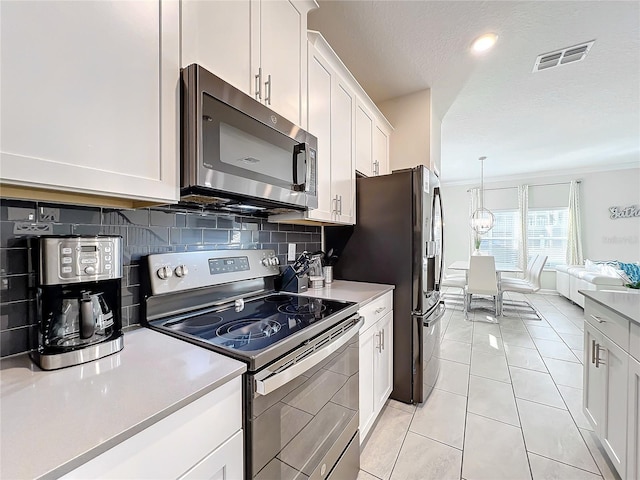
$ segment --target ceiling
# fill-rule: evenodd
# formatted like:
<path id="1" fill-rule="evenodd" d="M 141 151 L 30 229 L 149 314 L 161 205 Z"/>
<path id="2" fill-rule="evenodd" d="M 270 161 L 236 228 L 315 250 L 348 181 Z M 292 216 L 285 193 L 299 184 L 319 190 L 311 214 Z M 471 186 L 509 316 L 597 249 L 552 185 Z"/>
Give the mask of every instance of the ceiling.
<path id="1" fill-rule="evenodd" d="M 592 171 L 640 166 L 640 1 L 490 1 L 318 0 L 320 7 L 309 14 L 309 28 L 321 32 L 369 95 L 376 103 L 431 87 L 433 113 L 442 119 L 442 182 L 451 184 L 477 182 L 480 169 L 478 157 L 485 156 L 485 179 L 494 180 Z M 584 60 L 532 74 L 536 56 L 595 39 L 595 43 Z M 494 48 L 480 56 L 470 53 L 469 46 L 475 38 L 486 32 L 495 32 L 500 36 Z"/>

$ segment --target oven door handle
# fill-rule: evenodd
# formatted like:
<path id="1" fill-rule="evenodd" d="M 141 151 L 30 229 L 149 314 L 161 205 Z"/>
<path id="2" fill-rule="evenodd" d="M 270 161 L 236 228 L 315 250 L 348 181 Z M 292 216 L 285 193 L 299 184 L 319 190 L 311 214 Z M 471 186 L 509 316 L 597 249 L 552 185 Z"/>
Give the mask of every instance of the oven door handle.
<path id="1" fill-rule="evenodd" d="M 364 322 L 364 317 L 360 317 L 358 322 L 345 333 L 327 345 L 298 362 L 276 374 L 266 369 L 259 373 L 255 377 L 255 390 L 258 395 L 267 395 L 317 365 L 350 341 L 353 337 L 357 335 Z"/>

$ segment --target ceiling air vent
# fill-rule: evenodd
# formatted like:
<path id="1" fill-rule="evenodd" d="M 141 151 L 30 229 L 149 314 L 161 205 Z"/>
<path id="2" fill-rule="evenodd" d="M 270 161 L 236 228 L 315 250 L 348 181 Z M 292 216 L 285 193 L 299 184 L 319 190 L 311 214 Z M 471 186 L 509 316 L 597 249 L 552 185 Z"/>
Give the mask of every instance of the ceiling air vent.
<path id="1" fill-rule="evenodd" d="M 563 65 L 583 60 L 594 44 L 595 40 L 588 42 L 553 52 L 544 54 L 537 56 L 533 71 L 536 72 Z"/>

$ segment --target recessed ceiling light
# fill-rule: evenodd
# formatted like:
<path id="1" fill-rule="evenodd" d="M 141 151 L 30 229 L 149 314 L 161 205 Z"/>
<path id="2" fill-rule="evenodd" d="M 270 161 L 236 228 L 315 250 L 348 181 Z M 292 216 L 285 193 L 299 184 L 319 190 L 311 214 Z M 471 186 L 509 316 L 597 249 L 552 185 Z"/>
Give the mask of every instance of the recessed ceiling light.
<path id="1" fill-rule="evenodd" d="M 471 50 L 475 53 L 481 53 L 486 51 L 493 47 L 496 42 L 498 38 L 498 35 L 493 33 L 487 33 L 477 38 L 472 44 Z"/>

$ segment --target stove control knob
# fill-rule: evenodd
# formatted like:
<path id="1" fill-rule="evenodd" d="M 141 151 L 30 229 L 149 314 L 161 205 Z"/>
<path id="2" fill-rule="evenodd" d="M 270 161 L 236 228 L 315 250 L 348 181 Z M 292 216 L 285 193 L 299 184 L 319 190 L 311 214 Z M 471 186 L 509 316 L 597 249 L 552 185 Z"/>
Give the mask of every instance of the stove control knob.
<path id="1" fill-rule="evenodd" d="M 264 258 L 261 260 L 261 264 L 266 267 L 268 267 L 270 264 L 270 259 L 268 258 Z"/>
<path id="2" fill-rule="evenodd" d="M 170 268 L 172 267 L 164 266 L 158 269 L 156 273 L 157 273 L 157 275 L 160 279 L 165 280 L 173 276 L 173 270 Z"/>
<path id="3" fill-rule="evenodd" d="M 277 266 L 279 263 L 279 261 L 277 257 L 271 257 L 269 260 L 269 265 L 273 266 Z"/>
<path id="4" fill-rule="evenodd" d="M 84 272 L 89 275 L 92 275 L 96 273 L 96 271 L 95 267 L 91 266 L 87 266 L 86 268 L 85 266 Z"/>
<path id="5" fill-rule="evenodd" d="M 180 265 L 175 268 L 174 272 L 177 277 L 183 277 L 187 275 L 188 273 L 188 269 L 186 265 Z"/>

